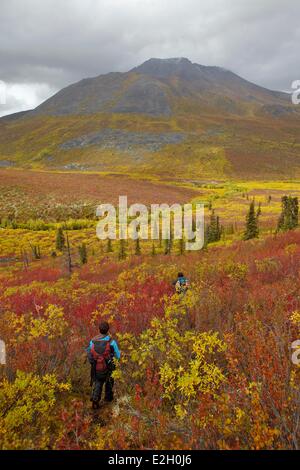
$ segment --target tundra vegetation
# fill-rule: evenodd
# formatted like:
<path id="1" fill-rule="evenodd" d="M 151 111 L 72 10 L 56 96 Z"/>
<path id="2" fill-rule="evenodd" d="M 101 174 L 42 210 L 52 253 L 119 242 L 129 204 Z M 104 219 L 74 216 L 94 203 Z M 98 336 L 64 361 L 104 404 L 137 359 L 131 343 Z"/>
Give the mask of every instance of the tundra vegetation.
<path id="1" fill-rule="evenodd" d="M 0 449 L 298 449 L 300 445 L 300 367 L 292 362 L 291 343 L 300 338 L 300 232 L 297 228 L 299 184 L 275 182 L 203 182 L 196 187 L 191 181 L 182 185 L 149 181 L 144 183 L 160 187 L 167 200 L 177 194 L 177 201 L 205 200 L 207 227 L 205 248 L 198 252 L 187 252 L 182 241 L 173 239 L 167 244 L 163 240 L 101 241 L 96 238 L 94 212 L 97 196 L 89 185 L 80 189 L 82 203 L 74 208 L 74 195 L 69 192 L 74 177 L 83 182 L 81 174 L 66 178 L 64 207 L 59 206 L 57 189 L 43 198 L 44 187 L 40 186 L 40 198 L 21 182 L 12 189 L 1 185 L 0 274 L 0 334 L 6 345 L 6 365 L 0 365 Z M 115 371 L 116 400 L 94 415 L 90 410 L 89 367 L 86 361 L 85 348 L 101 320 L 108 320 L 122 351 L 122 358 Z M 191 281 L 191 288 L 184 297 L 174 294 L 172 283 L 179 271 L 184 271 Z M 47 179 L 47 173 L 32 173 L 32 185 L 38 186 L 37 179 Z M 10 175 L 18 177 L 16 169 Z"/>

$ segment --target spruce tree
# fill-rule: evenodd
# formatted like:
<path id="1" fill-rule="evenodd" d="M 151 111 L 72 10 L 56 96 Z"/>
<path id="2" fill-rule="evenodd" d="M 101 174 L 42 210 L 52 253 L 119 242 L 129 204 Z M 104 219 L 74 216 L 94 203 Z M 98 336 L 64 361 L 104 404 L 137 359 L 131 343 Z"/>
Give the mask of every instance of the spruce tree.
<path id="1" fill-rule="evenodd" d="M 258 218 L 261 214 L 262 210 L 261 212 L 261 202 L 259 202 L 259 203 L 256 215 L 257 217 Z"/>
<path id="2" fill-rule="evenodd" d="M 62 227 L 60 227 L 57 229 L 56 236 L 56 250 L 61 251 L 65 248 L 65 238 Z"/>
<path id="3" fill-rule="evenodd" d="M 119 260 L 123 260 L 125 259 L 127 255 L 126 250 L 126 241 L 124 239 L 120 239 L 119 246 Z"/>
<path id="4" fill-rule="evenodd" d="M 156 255 L 156 251 L 154 242 L 153 241 L 152 246 L 151 255 L 154 256 Z"/>
<path id="5" fill-rule="evenodd" d="M 112 240 L 109 238 L 108 237 L 107 246 L 107 253 L 109 253 L 113 252 Z"/>
<path id="6" fill-rule="evenodd" d="M 298 225 L 299 212 L 299 208 L 298 197 L 284 196 L 282 198 L 282 208 L 280 216 L 278 221 L 277 230 L 280 231 L 284 231 L 291 230 L 297 227 Z"/>
<path id="7" fill-rule="evenodd" d="M 159 236 L 159 248 L 162 248 L 162 235 L 160 231 Z"/>
<path id="8" fill-rule="evenodd" d="M 211 243 L 219 241 L 221 238 L 222 230 L 220 224 L 219 217 L 215 215 L 215 211 L 213 210 L 210 217 L 210 223 L 207 225 L 206 230 L 205 236 L 207 243 Z"/>
<path id="9" fill-rule="evenodd" d="M 179 254 L 182 255 L 184 254 L 185 250 L 185 241 L 184 237 L 183 237 L 179 239 Z"/>
<path id="10" fill-rule="evenodd" d="M 137 255 L 137 256 L 141 255 L 141 249 L 139 236 L 135 241 L 135 255 Z"/>
<path id="11" fill-rule="evenodd" d="M 73 267 L 72 259 L 71 250 L 69 239 L 68 232 L 66 232 L 66 247 L 67 263 L 67 267 L 69 275 L 73 274 L 72 273 Z"/>
<path id="12" fill-rule="evenodd" d="M 83 244 L 78 247 L 78 250 L 81 264 L 83 265 L 87 263 L 88 259 L 87 250 L 85 243 L 81 243 Z"/>
<path id="13" fill-rule="evenodd" d="M 164 254 L 167 255 L 171 253 L 172 244 L 171 239 L 166 239 L 164 242 Z"/>
<path id="14" fill-rule="evenodd" d="M 244 240 L 249 240 L 255 238 L 257 238 L 259 234 L 258 223 L 258 216 L 256 212 L 255 214 L 255 201 L 253 200 L 250 205 L 248 215 L 247 213 L 246 220 L 246 229 L 244 235 Z"/>
<path id="15" fill-rule="evenodd" d="M 297 227 L 299 222 L 299 207 L 298 198 L 296 197 L 292 198 L 291 199 L 291 215 L 292 229 Z"/>

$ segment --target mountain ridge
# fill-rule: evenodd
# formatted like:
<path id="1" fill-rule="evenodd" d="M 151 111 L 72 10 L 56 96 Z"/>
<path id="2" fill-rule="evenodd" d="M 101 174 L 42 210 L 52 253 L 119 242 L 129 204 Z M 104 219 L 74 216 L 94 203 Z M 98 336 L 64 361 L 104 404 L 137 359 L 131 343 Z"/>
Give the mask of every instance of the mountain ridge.
<path id="1" fill-rule="evenodd" d="M 115 72 L 84 79 L 63 89 L 33 110 L 0 119 L 0 165 L 40 169 L 105 171 L 168 178 L 190 179 L 221 178 L 289 178 L 300 177 L 300 110 L 290 102 L 290 96 L 283 92 L 271 90 L 256 85 L 221 67 L 196 64 L 185 58 L 158 59 L 153 58 L 126 72 Z"/>
<path id="2" fill-rule="evenodd" d="M 126 113 L 138 113 L 156 116 L 163 115 L 172 115 L 174 111 L 174 101 L 183 98 L 190 98 L 202 105 L 208 106 L 211 99 L 213 106 L 216 97 L 226 97 L 234 102 L 235 106 L 228 108 L 227 112 L 234 114 L 233 109 L 240 109 L 239 114 L 243 111 L 240 102 L 261 105 L 275 104 L 283 106 L 287 105 L 290 110 L 288 101 L 289 95 L 283 92 L 271 90 L 252 83 L 224 68 L 193 63 L 187 58 L 160 59 L 152 58 L 126 72 L 112 72 L 94 77 L 81 80 L 64 88 L 29 113 L 33 115 L 43 115 L 93 114 L 99 112 Z"/>

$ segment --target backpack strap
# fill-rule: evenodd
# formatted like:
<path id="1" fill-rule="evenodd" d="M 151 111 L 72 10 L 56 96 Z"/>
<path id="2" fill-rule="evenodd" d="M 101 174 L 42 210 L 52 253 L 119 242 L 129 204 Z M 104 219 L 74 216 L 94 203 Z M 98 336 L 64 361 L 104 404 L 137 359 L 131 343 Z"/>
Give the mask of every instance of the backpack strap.
<path id="1" fill-rule="evenodd" d="M 109 342 L 113 341 L 113 339 L 110 335 L 109 338 L 109 340 L 105 340 L 106 337 L 102 337 L 99 335 L 95 336 L 94 339 L 93 337 L 91 341 L 111 341 Z"/>

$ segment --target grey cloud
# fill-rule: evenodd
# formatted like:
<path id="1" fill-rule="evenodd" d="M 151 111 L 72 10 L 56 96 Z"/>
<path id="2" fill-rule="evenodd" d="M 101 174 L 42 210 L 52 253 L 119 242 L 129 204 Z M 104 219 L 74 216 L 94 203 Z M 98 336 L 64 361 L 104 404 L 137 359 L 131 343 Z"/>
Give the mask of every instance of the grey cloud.
<path id="1" fill-rule="evenodd" d="M 184 56 L 198 63 L 225 67 L 254 82 L 272 89 L 289 89 L 292 81 L 300 78 L 299 55 L 298 48 L 300 36 L 299 5 L 297 0 L 199 0 L 0 0 L 0 79 L 11 85 L 16 84 L 23 85 L 25 94 L 29 84 L 32 89 L 33 107 L 59 89 L 79 79 L 113 71 L 125 71 L 152 57 L 169 57 Z M 27 100 L 20 99 L 19 105 L 15 103 L 13 108 L 25 109 Z M 44 93 L 37 92 L 43 86 Z M 5 112 L 0 107 L 0 115 Z"/>

